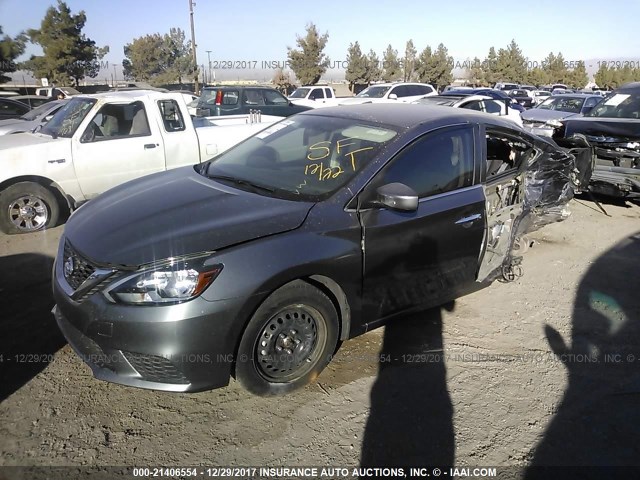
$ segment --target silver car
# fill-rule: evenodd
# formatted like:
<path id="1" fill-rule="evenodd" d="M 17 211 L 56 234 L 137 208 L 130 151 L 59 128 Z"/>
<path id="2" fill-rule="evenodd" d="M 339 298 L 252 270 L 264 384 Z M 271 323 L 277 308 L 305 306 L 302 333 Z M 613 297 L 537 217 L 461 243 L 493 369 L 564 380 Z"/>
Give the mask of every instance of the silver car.
<path id="1" fill-rule="evenodd" d="M 41 125 L 46 124 L 55 113 L 64 105 L 68 102 L 67 98 L 62 100 L 56 100 L 48 102 L 34 109 L 29 111 L 20 117 L 10 119 L 0 120 L 0 135 L 18 133 L 31 131 Z"/>

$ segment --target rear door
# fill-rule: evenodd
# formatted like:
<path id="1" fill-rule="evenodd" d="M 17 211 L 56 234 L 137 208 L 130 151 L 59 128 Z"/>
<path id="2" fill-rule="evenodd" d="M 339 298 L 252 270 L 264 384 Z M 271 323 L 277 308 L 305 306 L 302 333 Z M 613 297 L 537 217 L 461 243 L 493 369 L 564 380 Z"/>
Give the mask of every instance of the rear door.
<path id="1" fill-rule="evenodd" d="M 362 193 L 360 216 L 363 229 L 364 268 L 363 295 L 365 316 L 370 322 L 417 307 L 425 307 L 437 305 L 453 298 L 475 281 L 484 233 L 484 191 L 478 183 L 474 163 L 478 127 L 464 125 L 436 130 L 424 135 L 402 150 L 372 181 Z M 403 183 L 415 190 L 419 197 L 419 204 L 416 212 L 403 212 L 370 204 L 378 187 L 395 182 Z"/>
<path id="2" fill-rule="evenodd" d="M 132 103 L 106 104 L 97 112 L 84 131 L 77 131 L 72 140 L 72 151 L 74 164 L 80 188 L 87 199 L 92 198 L 105 191 L 127 181 L 165 169 L 165 160 L 162 139 L 157 123 L 151 121 L 145 105 L 141 100 Z"/>
<path id="3" fill-rule="evenodd" d="M 164 152 L 167 169 L 174 168 L 181 166 L 192 165 L 200 162 L 200 149 L 196 131 L 190 119 L 185 119 L 180 109 L 177 101 L 173 99 L 157 100 L 156 106 L 161 122 Z"/>

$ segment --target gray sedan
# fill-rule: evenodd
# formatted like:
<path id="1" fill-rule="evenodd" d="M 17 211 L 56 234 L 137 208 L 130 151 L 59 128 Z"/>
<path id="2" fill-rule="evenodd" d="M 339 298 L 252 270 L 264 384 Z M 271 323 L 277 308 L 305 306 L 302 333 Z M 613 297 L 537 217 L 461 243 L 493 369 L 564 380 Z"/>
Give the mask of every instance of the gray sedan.
<path id="1" fill-rule="evenodd" d="M 68 100 L 57 100 L 48 102 L 34 109 L 29 111 L 20 117 L 11 119 L 0 120 L 0 135 L 18 133 L 31 131 L 40 125 L 44 125 Z"/>
<path id="2" fill-rule="evenodd" d="M 597 104 L 601 101 L 603 97 L 599 95 L 573 94 L 562 94 L 549 97 L 539 105 L 533 108 L 521 113 L 524 128 L 529 131 L 538 135 L 551 136 L 555 128 L 560 127 L 560 121 L 566 118 L 576 115 L 581 115 L 587 113 Z"/>

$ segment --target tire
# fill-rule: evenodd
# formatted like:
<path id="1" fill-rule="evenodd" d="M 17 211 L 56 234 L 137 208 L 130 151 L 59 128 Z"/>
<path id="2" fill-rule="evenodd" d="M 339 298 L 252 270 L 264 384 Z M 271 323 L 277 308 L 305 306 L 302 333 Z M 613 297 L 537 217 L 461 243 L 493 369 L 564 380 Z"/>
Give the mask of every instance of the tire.
<path id="1" fill-rule="evenodd" d="M 256 395 L 265 396 L 283 395 L 308 384 L 315 380 L 329 362 L 338 342 L 339 322 L 335 307 L 329 297 L 315 287 L 301 280 L 296 280 L 273 292 L 258 308 L 249 322 L 242 336 L 238 350 L 235 373 L 236 378 L 244 388 Z"/>
<path id="2" fill-rule="evenodd" d="M 59 219 L 60 211 L 58 202 L 53 192 L 34 182 L 21 182 L 10 186 L 0 193 L 0 229 L 8 234 L 30 233 L 55 226 Z"/>

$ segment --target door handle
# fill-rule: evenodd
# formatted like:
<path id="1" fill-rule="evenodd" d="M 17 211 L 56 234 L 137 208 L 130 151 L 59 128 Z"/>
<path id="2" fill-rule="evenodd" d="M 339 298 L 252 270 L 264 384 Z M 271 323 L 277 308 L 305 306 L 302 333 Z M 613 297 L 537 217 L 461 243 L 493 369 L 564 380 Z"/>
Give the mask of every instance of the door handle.
<path id="1" fill-rule="evenodd" d="M 466 228 L 469 228 L 472 224 L 475 221 L 481 218 L 481 214 L 475 214 L 461 218 L 454 223 L 457 225 L 461 225 Z"/>
<path id="2" fill-rule="evenodd" d="M 146 144 L 144 145 L 144 149 L 150 149 L 155 148 L 159 145 L 158 144 L 154 144 L 152 143 L 150 144 Z"/>

